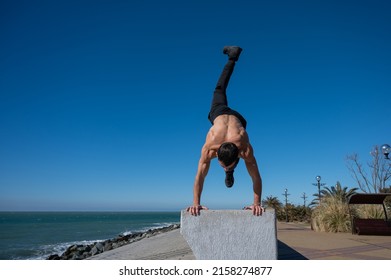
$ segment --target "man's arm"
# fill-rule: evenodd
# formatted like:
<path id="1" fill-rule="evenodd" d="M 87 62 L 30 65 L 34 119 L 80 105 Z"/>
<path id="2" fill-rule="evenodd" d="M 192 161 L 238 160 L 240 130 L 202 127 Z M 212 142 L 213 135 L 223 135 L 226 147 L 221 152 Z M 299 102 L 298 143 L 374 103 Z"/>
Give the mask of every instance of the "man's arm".
<path id="1" fill-rule="evenodd" d="M 244 157 L 246 167 L 251 178 L 253 183 L 253 188 L 254 196 L 253 205 L 244 208 L 247 209 L 252 210 L 254 215 L 258 215 L 256 216 L 262 215 L 263 210 L 261 206 L 262 186 L 262 180 L 258 167 L 256 160 L 254 156 L 253 150 L 252 146 L 248 143 L 248 147 Z"/>
<path id="2" fill-rule="evenodd" d="M 201 198 L 201 194 L 203 189 L 204 181 L 208 173 L 210 165 L 209 151 L 206 147 L 205 144 L 201 152 L 201 156 L 198 165 L 197 173 L 195 179 L 193 190 L 193 205 L 187 208 L 187 211 L 191 213 L 193 215 L 199 215 L 200 211 L 200 210 L 204 209 L 207 210 L 207 208 L 200 205 Z"/>

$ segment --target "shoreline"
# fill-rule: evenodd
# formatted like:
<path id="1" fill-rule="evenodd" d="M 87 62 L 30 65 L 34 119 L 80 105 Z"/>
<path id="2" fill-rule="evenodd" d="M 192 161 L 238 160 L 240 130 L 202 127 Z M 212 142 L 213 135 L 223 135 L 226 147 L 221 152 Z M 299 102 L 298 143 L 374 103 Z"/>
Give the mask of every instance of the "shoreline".
<path id="1" fill-rule="evenodd" d="M 124 235 L 120 235 L 117 237 L 99 242 L 94 242 L 88 245 L 76 244 L 69 246 L 61 255 L 57 254 L 53 254 L 47 257 L 46 260 L 81 260 L 85 259 L 125 246 L 144 239 L 152 237 L 157 235 L 175 230 L 180 228 L 180 224 L 176 223 L 169 226 L 159 228 L 151 229 L 141 232 L 137 232 L 130 234 Z"/>

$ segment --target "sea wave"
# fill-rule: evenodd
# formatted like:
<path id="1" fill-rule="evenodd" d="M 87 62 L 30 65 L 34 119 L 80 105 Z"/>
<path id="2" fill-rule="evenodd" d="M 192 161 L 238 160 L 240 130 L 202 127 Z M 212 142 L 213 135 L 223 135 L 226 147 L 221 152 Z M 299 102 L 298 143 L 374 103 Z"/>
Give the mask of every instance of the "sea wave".
<path id="1" fill-rule="evenodd" d="M 71 246 L 76 245 L 89 245 L 93 244 L 97 242 L 102 242 L 107 241 L 104 239 L 97 240 L 85 240 L 81 241 L 65 242 L 57 244 L 42 245 L 36 250 L 34 255 L 27 260 L 40 260 L 47 259 L 51 255 L 56 254 L 60 256 Z M 144 227 L 139 230 L 131 231 L 125 231 L 118 236 L 124 236 L 132 234 L 136 232 L 146 232 L 149 230 L 153 230 L 168 227 L 177 223 L 171 223 L 166 222 L 162 223 L 154 223 L 148 227 Z"/>
<path id="2" fill-rule="evenodd" d="M 105 240 L 82 240 L 84 241 L 62 242 L 64 243 L 54 244 L 44 245 L 38 246 L 40 247 L 35 250 L 35 254 L 27 259 L 28 260 L 42 260 L 47 259 L 50 255 L 54 255 L 55 254 L 60 255 L 64 253 L 69 247 L 75 245 L 75 244 L 82 245 L 88 245 L 103 241 Z"/>
<path id="3" fill-rule="evenodd" d="M 136 233 L 137 232 L 145 232 L 149 230 L 153 230 L 163 228 L 168 227 L 172 225 L 176 224 L 178 223 L 174 223 L 164 222 L 162 223 L 153 223 L 150 225 L 146 227 L 142 227 L 140 230 L 126 231 L 122 232 L 120 235 L 124 236 Z"/>

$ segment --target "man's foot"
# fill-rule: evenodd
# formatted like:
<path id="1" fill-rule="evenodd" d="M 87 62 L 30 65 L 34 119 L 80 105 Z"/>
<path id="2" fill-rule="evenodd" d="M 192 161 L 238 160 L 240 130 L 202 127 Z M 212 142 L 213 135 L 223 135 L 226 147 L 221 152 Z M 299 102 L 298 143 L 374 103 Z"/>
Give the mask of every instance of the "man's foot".
<path id="1" fill-rule="evenodd" d="M 233 170 L 231 171 L 227 171 L 226 174 L 225 183 L 228 188 L 231 188 L 233 186 L 234 182 L 234 178 L 233 174 L 234 172 Z"/>
<path id="2" fill-rule="evenodd" d="M 228 55 L 230 60 L 238 61 L 240 54 L 242 50 L 243 49 L 237 46 L 225 46 L 223 50 L 223 53 Z"/>

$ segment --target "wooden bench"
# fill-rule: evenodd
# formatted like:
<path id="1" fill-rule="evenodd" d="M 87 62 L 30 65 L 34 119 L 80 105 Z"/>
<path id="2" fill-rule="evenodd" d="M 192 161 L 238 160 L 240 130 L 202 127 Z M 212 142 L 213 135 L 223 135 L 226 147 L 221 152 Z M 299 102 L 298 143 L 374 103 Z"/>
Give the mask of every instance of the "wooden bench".
<path id="1" fill-rule="evenodd" d="M 384 220 L 385 219 L 364 219 L 354 218 L 353 223 L 353 228 L 358 235 L 391 235 L 391 227 L 389 222 Z"/>

